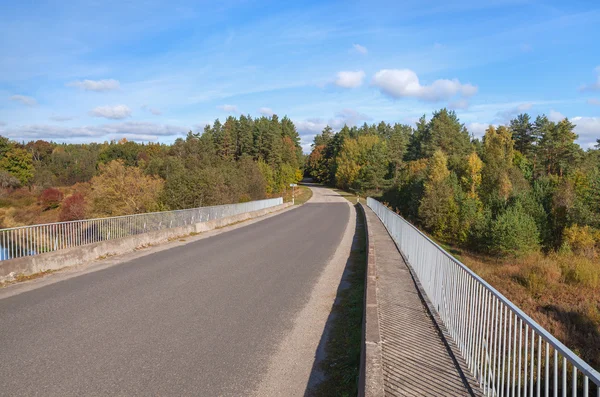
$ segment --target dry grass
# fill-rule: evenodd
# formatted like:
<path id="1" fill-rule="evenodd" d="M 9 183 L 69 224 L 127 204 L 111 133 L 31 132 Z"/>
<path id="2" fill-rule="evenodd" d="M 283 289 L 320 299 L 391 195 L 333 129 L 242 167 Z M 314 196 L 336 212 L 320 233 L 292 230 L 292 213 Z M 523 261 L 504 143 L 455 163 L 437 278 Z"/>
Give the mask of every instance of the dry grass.
<path id="1" fill-rule="evenodd" d="M 14 280 L 2 282 L 0 282 L 0 288 L 13 284 L 32 280 L 47 276 L 58 271 L 59 270 L 48 270 L 36 273 L 27 275 L 23 274 L 16 274 Z"/>
<path id="2" fill-rule="evenodd" d="M 596 369 L 600 369 L 600 263 L 596 260 L 572 254 L 553 254 L 545 255 L 539 253 L 523 258 L 508 260 L 499 260 L 460 251 L 461 260 L 523 310 L 537 322 L 579 355 Z"/>
<path id="3" fill-rule="evenodd" d="M 51 223 L 59 221 L 60 207 L 46 210 L 38 203 L 38 198 L 41 192 L 39 189 L 20 188 L 10 192 L 0 192 L 0 226 L 5 228 L 37 224 Z M 65 197 L 84 188 L 83 183 L 69 187 L 58 187 Z"/>

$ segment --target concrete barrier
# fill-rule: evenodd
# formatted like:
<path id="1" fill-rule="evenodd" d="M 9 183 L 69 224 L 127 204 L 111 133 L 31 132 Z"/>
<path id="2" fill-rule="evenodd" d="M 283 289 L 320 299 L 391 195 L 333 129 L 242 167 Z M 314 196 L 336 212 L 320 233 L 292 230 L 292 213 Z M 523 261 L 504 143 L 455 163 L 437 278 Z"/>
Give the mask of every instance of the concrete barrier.
<path id="1" fill-rule="evenodd" d="M 382 351 L 378 311 L 377 282 L 377 270 L 376 255 L 371 225 L 366 211 L 371 210 L 359 203 L 364 218 L 367 238 L 367 264 L 364 294 L 363 331 L 363 341 L 361 349 L 361 359 L 359 373 L 359 388 L 358 393 L 359 397 L 384 397 L 384 380 L 382 362 Z"/>
<path id="2" fill-rule="evenodd" d="M 171 240 L 192 234 L 204 232 L 265 215 L 291 206 L 291 202 L 264 209 L 185 226 L 162 230 L 111 240 L 65 249 L 37 255 L 6 260 L 0 262 L 0 282 L 11 278 L 11 273 L 26 275 L 78 265 L 98 259 L 102 257 L 123 254 L 140 248 L 167 242 Z"/>

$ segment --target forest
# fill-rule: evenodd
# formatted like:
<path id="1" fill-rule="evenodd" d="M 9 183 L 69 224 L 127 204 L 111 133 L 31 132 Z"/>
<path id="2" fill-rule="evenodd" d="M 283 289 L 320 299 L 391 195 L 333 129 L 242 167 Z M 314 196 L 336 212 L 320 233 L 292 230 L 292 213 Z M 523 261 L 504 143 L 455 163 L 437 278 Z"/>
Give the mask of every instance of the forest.
<path id="1" fill-rule="evenodd" d="M 305 170 L 317 181 L 378 198 L 436 240 L 594 366 L 600 367 L 600 195 L 600 139 L 594 148 L 584 150 L 576 142 L 575 126 L 567 118 L 555 123 L 542 114 L 534 119 L 527 114 L 518 115 L 506 125 L 490 126 L 482 139 L 472 137 L 453 111 L 441 109 L 427 119 L 424 115 L 414 128 L 407 125 L 382 123 L 357 127 L 344 127 L 336 134 L 328 127 L 315 137 Z"/>
<path id="2" fill-rule="evenodd" d="M 185 138 L 179 138 L 172 145 L 151 143 L 143 144 L 124 140 L 101 143 L 77 144 L 60 144 L 41 140 L 19 143 L 0 136 L 0 226 L 4 228 L 32 224 L 179 209 L 256 200 L 283 194 L 287 185 L 301 180 L 303 156 L 298 132 L 290 119 L 285 117 L 280 120 L 277 116 L 256 118 L 242 115 L 238 118 L 228 117 L 223 124 L 218 119 L 199 133 L 189 132 Z"/>
<path id="3" fill-rule="evenodd" d="M 68 144 L 39 140 L 26 143 L 0 138 L 0 227 L 6 227 L 240 202 L 281 195 L 289 185 L 305 177 L 363 196 L 375 196 L 432 237 L 595 367 L 600 366 L 600 144 L 585 150 L 578 145 L 573 123 L 566 119 L 556 122 L 543 115 L 533 118 L 524 113 L 504 125 L 489 127 L 481 140 L 472 136 L 453 111 L 441 109 L 428 118 L 423 116 L 415 126 L 385 123 L 345 126 L 336 132 L 328 126 L 314 138 L 311 154 L 303 156 L 297 129 L 289 118 L 239 116 L 216 121 L 197 134 L 192 132 L 170 144 L 138 143 L 124 140 L 100 143 Z"/>

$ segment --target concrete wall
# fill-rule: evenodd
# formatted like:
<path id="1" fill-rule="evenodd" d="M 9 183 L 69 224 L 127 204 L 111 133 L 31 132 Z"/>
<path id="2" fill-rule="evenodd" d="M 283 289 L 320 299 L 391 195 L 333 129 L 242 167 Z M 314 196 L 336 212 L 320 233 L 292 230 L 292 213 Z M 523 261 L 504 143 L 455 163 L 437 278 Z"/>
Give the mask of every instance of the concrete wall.
<path id="1" fill-rule="evenodd" d="M 103 256 L 123 254 L 145 246 L 158 244 L 194 233 L 200 233 L 261 216 L 283 209 L 291 205 L 291 203 L 285 203 L 281 205 L 260 210 L 180 227 L 150 232 L 142 234 L 65 249 L 37 255 L 6 260 L 0 262 L 0 282 L 12 273 L 28 275 L 50 270 L 55 270 L 66 267 L 78 265 L 95 260 Z"/>

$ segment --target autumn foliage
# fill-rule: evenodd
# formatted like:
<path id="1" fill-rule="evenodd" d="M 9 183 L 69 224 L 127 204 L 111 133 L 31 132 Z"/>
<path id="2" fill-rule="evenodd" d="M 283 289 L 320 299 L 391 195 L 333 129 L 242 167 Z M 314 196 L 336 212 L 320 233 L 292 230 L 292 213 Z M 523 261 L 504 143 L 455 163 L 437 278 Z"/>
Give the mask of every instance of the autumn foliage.
<path id="1" fill-rule="evenodd" d="M 86 215 L 86 202 L 85 198 L 82 193 L 74 193 L 63 200 L 61 207 L 61 211 L 59 217 L 60 221 L 69 221 L 85 219 Z"/>
<path id="2" fill-rule="evenodd" d="M 46 210 L 57 208 L 60 204 L 63 197 L 63 193 L 59 190 L 55 188 L 48 188 L 43 190 L 39 197 L 39 201 L 45 211 Z"/>

